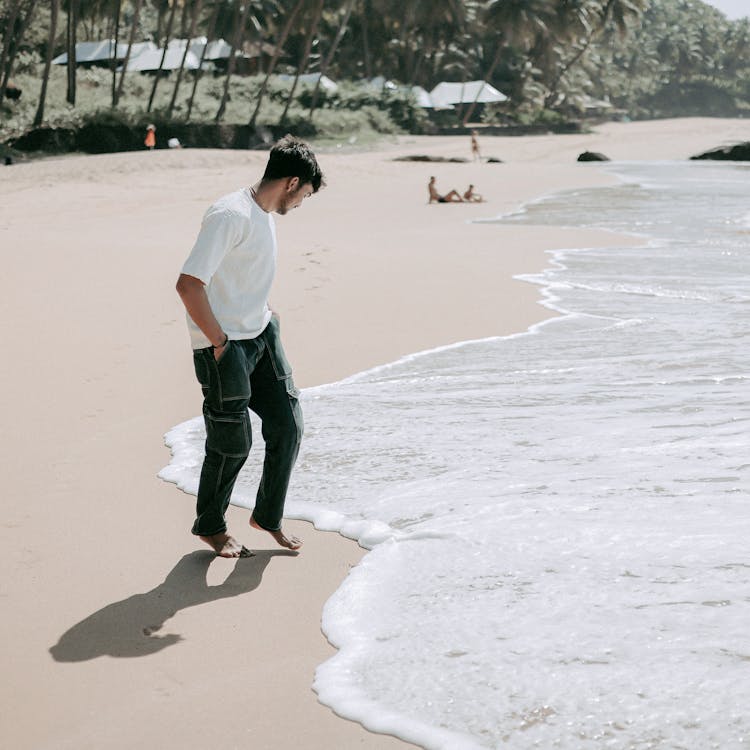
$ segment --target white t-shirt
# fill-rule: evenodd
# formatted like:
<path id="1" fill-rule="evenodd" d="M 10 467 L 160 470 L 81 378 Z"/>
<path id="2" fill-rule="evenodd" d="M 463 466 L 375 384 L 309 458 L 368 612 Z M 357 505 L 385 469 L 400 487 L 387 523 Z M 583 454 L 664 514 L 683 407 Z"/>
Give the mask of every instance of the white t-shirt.
<path id="1" fill-rule="evenodd" d="M 258 337 L 272 317 L 267 302 L 276 268 L 277 243 L 273 217 L 258 206 L 249 189 L 242 189 L 218 199 L 206 212 L 195 244 L 181 271 L 204 282 L 211 309 L 229 339 L 246 339 Z M 193 350 L 207 347 L 212 344 L 188 315 L 187 320 Z"/>

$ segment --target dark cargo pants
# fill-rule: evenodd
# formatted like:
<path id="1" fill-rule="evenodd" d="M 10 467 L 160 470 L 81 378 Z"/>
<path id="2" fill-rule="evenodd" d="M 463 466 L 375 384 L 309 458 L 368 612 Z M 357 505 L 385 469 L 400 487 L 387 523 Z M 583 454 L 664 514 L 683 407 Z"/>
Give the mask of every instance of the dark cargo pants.
<path id="1" fill-rule="evenodd" d="M 236 479 L 250 451 L 252 439 L 248 407 L 260 417 L 265 444 L 265 457 L 253 517 L 261 528 L 273 531 L 280 528 L 289 480 L 298 453 L 303 430 L 302 414 L 291 372 L 280 341 L 278 319 L 274 316 L 262 333 L 254 339 L 230 341 L 218 361 L 214 359 L 213 347 L 193 351 L 195 371 L 204 396 L 203 413 L 206 430 L 205 457 L 201 472 L 197 501 L 197 517 L 192 530 L 195 535 L 208 536 L 226 531 L 225 515 Z"/>

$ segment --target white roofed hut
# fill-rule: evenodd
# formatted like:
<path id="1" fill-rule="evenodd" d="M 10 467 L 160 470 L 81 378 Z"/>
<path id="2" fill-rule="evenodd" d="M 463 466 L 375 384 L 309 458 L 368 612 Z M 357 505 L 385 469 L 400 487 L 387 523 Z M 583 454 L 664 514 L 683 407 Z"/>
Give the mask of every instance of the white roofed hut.
<path id="1" fill-rule="evenodd" d="M 128 51 L 128 43 L 118 43 L 115 48 L 114 40 L 103 40 L 99 41 L 80 42 L 76 44 L 75 51 L 76 64 L 86 67 L 99 66 L 109 67 L 114 58 L 119 64 L 126 58 Z M 155 50 L 156 46 L 151 42 L 143 42 L 132 44 L 130 52 L 130 60 L 147 51 Z M 51 64 L 62 65 L 67 65 L 68 57 L 67 52 L 54 58 Z"/>
<path id="2" fill-rule="evenodd" d="M 448 106 L 458 107 L 460 112 L 465 104 L 467 108 L 462 118 L 465 125 L 478 104 L 483 105 L 490 103 L 499 103 L 507 101 L 508 97 L 485 81 L 478 80 L 465 82 L 441 82 L 430 91 L 430 96 L 436 109 Z"/>
<path id="3" fill-rule="evenodd" d="M 184 64 L 184 70 L 197 70 L 200 66 L 200 59 L 189 49 L 186 56 L 184 48 L 172 47 L 165 49 L 156 49 L 147 51 L 129 60 L 127 64 L 127 72 L 135 71 L 145 73 L 155 73 L 160 70 L 168 73 L 183 66 L 183 57 L 185 57 Z"/>

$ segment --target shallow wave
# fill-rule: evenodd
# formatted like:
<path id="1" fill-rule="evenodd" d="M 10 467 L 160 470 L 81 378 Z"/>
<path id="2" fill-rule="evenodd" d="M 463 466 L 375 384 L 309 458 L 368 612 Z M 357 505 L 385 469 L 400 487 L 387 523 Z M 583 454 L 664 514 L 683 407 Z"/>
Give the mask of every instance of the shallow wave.
<path id="1" fill-rule="evenodd" d="M 528 278 L 544 290 L 546 304 L 564 313 L 512 337 L 481 339 L 422 352 L 333 384 L 302 391 L 308 429 L 286 510 L 356 540 L 371 551 L 326 604 L 323 631 L 340 652 L 318 669 L 314 685 L 322 702 L 375 731 L 389 732 L 429 748 L 611 748 L 742 747 L 750 725 L 742 707 L 750 698 L 748 682 L 743 679 L 750 568 L 744 564 L 750 521 L 745 509 L 750 483 L 746 446 L 750 357 L 746 344 L 748 317 L 742 306 L 728 304 L 749 272 L 748 252 L 736 243 L 736 225 L 715 219 L 704 195 L 720 193 L 727 216 L 744 216 L 745 187 L 723 169 L 672 165 L 623 167 L 634 184 L 537 202 L 525 214 L 527 221 L 589 222 L 580 205 L 603 207 L 599 220 L 617 228 L 646 223 L 655 240 L 646 246 L 552 253 L 552 268 Z M 202 423 L 193 419 L 167 434 L 174 458 L 161 476 L 194 493 L 202 455 Z M 251 507 L 261 466 L 257 450 L 239 482 L 232 502 Z M 727 684 L 734 685 L 731 706 L 725 701 Z"/>

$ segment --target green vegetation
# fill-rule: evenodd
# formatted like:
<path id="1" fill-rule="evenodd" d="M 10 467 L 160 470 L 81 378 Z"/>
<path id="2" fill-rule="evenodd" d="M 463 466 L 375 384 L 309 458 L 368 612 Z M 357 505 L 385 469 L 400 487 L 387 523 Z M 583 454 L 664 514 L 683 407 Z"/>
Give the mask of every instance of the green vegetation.
<path id="1" fill-rule="evenodd" d="M 695 114 L 741 116 L 750 108 L 750 22 L 729 22 L 720 12 L 696 0 L 333 0 L 0 0 L 0 142 L 41 126 L 75 131 L 98 124 L 140 134 L 147 121 L 183 134 L 209 134 L 202 126 L 246 128 L 249 133 L 271 133 L 286 129 L 317 138 L 365 140 L 377 133 L 422 132 L 475 122 L 499 125 L 557 125 L 573 119 L 614 116 L 636 118 Z M 120 44 L 150 40 L 160 47 L 175 39 L 199 36 L 225 40 L 237 52 L 197 78 L 195 71 L 165 70 L 160 75 L 113 71 L 114 61 L 96 67 L 49 65 L 52 58 L 67 51 L 71 56 L 77 42 L 115 38 Z M 410 88 L 416 84 L 430 91 L 440 80 L 466 81 L 484 79 L 509 96 L 508 102 L 433 112 L 418 107 Z M 322 72 L 340 84 L 335 93 L 297 82 L 296 75 Z M 398 87 L 364 87 L 356 81 L 377 77 L 397 83 Z"/>

